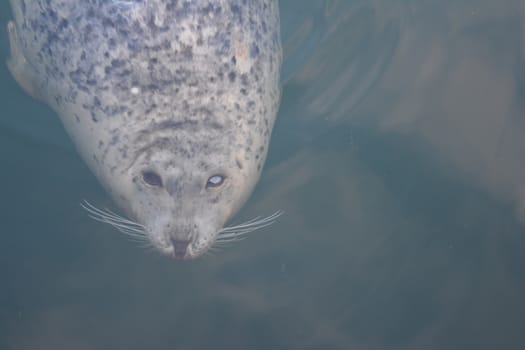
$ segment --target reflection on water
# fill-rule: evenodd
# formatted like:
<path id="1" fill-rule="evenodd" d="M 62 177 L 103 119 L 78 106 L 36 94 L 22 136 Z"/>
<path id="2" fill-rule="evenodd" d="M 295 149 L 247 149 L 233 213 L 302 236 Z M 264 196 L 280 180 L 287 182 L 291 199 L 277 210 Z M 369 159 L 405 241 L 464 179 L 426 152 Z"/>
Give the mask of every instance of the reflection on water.
<path id="1" fill-rule="evenodd" d="M 135 246 L 106 226 L 89 220 L 78 205 L 85 196 L 111 206 L 109 200 L 76 154 L 52 111 L 23 95 L 1 66 L 0 92 L 3 105 L 0 128 L 2 171 L 0 266 L 0 349 L 95 349 L 106 348 L 199 349 L 203 348 L 262 349 L 519 349 L 524 341 L 525 247 L 525 122 L 523 118 L 524 6 L 521 1 L 376 1 L 282 1 L 281 12 L 286 61 L 283 67 L 283 102 L 263 178 L 238 220 L 283 209 L 286 213 L 279 223 L 213 255 L 191 263 L 177 264 Z M 5 24 L 8 18 L 7 2 L 0 3 L 2 58 L 7 55 Z"/>

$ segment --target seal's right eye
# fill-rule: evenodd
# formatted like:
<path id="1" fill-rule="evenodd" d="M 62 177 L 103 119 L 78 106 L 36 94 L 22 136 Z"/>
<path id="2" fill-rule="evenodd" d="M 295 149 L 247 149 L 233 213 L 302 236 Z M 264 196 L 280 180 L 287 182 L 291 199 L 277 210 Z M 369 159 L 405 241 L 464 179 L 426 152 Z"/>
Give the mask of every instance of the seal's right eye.
<path id="1" fill-rule="evenodd" d="M 163 186 L 162 179 L 158 174 L 152 171 L 144 171 L 142 174 L 143 181 L 150 186 L 161 187 Z"/>

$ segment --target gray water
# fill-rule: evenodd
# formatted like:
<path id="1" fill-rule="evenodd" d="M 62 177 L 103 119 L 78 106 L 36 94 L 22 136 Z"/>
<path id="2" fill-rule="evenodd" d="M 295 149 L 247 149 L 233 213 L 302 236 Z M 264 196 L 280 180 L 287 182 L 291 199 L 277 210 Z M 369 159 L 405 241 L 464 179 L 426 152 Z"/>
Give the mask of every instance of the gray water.
<path id="1" fill-rule="evenodd" d="M 23 94 L 1 64 L 0 69 L 0 233 L 0 349 L 525 349 L 525 105 L 525 4 L 517 0 L 428 0 L 290 1 L 281 1 L 282 32 L 286 58 L 283 67 L 283 98 L 265 170 L 255 193 L 235 220 L 240 221 L 281 209 L 286 212 L 279 222 L 203 259 L 179 264 L 135 245 L 110 227 L 90 220 L 78 205 L 84 197 L 101 206 L 113 205 L 74 150 L 53 111 Z M 0 2 L 0 55 L 4 62 L 8 52 L 6 24 L 10 15 L 7 1 Z"/>

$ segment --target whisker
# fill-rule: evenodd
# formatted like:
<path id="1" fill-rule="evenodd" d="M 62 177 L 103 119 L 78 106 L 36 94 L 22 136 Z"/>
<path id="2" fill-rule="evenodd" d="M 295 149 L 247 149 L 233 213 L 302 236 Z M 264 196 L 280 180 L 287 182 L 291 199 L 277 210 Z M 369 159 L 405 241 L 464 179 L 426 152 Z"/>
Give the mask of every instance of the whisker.
<path id="1" fill-rule="evenodd" d="M 261 219 L 261 217 L 259 216 L 256 217 L 251 219 L 247 221 L 242 224 L 235 226 L 229 226 L 233 228 L 236 227 L 241 226 L 248 225 L 257 221 Z"/>
<path id="2" fill-rule="evenodd" d="M 144 229 L 144 226 L 138 223 L 134 222 L 116 214 L 108 209 L 102 210 L 94 206 L 85 200 L 81 205 L 85 210 L 94 215 L 97 216 L 112 220 L 113 221 L 118 222 L 132 226 L 136 226 Z"/>
<path id="3" fill-rule="evenodd" d="M 246 231 L 248 232 L 270 225 L 274 223 L 278 217 L 279 217 L 284 213 L 281 211 L 279 211 L 267 217 L 262 219 L 258 219 L 255 221 L 252 220 L 246 223 L 240 224 L 241 225 L 230 226 L 223 228 L 220 233 L 226 235 L 233 233 L 233 234 Z"/>
<path id="4" fill-rule="evenodd" d="M 261 219 L 259 217 L 238 225 L 225 227 L 221 232 L 236 231 L 240 229 L 250 228 L 255 227 L 259 228 L 265 226 L 259 226 L 266 223 L 270 224 L 272 223 L 280 216 L 285 212 L 282 211 L 278 211 L 273 214 L 265 218 Z"/>
<path id="5" fill-rule="evenodd" d="M 240 239 L 224 240 L 215 241 L 214 246 L 223 247 L 231 246 L 231 245 L 244 239 L 244 238 Z"/>
<path id="6" fill-rule="evenodd" d="M 103 210 L 96 207 L 84 199 L 83 203 L 80 203 L 81 207 L 88 211 L 90 213 L 94 215 L 99 216 L 106 218 L 112 218 L 118 221 L 118 220 L 123 219 L 123 218 L 113 213 L 108 211 L 107 209 Z"/>
<path id="7" fill-rule="evenodd" d="M 95 220 L 100 222 L 109 224 L 116 228 L 120 231 L 127 234 L 132 235 L 143 236 L 144 232 L 140 230 L 133 228 L 131 228 L 122 224 L 116 223 L 106 219 L 89 215 L 89 217 Z"/>
<path id="8" fill-rule="evenodd" d="M 238 237 L 250 232 L 254 231 L 258 228 L 253 228 L 251 229 L 247 229 L 236 231 L 224 233 L 222 233 L 218 236 L 222 239 L 225 239 L 229 238 Z"/>
<path id="9" fill-rule="evenodd" d="M 228 242 L 240 240 L 246 238 L 241 235 L 243 234 L 238 234 L 240 235 L 234 235 L 222 236 L 222 235 L 217 238 L 216 242 Z"/>
<path id="10" fill-rule="evenodd" d="M 130 225 L 139 227 L 144 228 L 144 226 L 138 223 L 127 219 L 123 217 L 118 215 L 112 211 L 108 209 L 104 209 L 108 212 L 106 213 L 111 215 L 111 217 L 112 217 L 119 221 Z"/>
<path id="11" fill-rule="evenodd" d="M 221 230 L 213 246 L 218 246 L 222 247 L 244 239 L 246 234 L 270 225 L 274 223 L 278 217 L 279 217 L 285 212 L 281 211 L 278 211 L 266 217 L 262 218 L 259 216 L 255 218 L 240 224 L 226 227 Z"/>
<path id="12" fill-rule="evenodd" d="M 135 232 L 126 230 L 121 228 L 117 228 L 119 231 L 128 236 L 145 242 L 149 241 L 143 233 Z"/>
<path id="13" fill-rule="evenodd" d="M 261 228 L 271 225 L 273 222 L 269 223 L 267 223 L 256 227 L 248 228 L 241 230 L 233 231 L 221 232 L 220 237 L 222 238 L 237 237 L 243 235 L 247 233 L 252 232 Z"/>
<path id="14" fill-rule="evenodd" d="M 102 209 L 96 207 L 87 201 L 85 200 L 80 204 L 83 209 L 87 211 L 89 217 L 97 221 L 111 225 L 119 231 L 127 236 L 132 240 L 139 243 L 151 245 L 145 234 L 145 227 L 138 223 L 125 218 L 106 208 Z"/>

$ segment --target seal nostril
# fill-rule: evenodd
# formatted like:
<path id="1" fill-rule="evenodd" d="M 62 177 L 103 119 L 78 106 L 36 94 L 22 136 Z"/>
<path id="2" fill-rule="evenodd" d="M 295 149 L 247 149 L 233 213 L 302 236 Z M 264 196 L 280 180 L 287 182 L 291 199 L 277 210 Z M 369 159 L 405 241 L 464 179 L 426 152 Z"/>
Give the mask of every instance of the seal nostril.
<path id="1" fill-rule="evenodd" d="M 188 240 L 183 240 L 172 238 L 171 237 L 171 241 L 173 246 L 175 258 L 180 259 L 184 258 L 186 254 L 187 248 L 189 244 L 192 241 Z"/>

